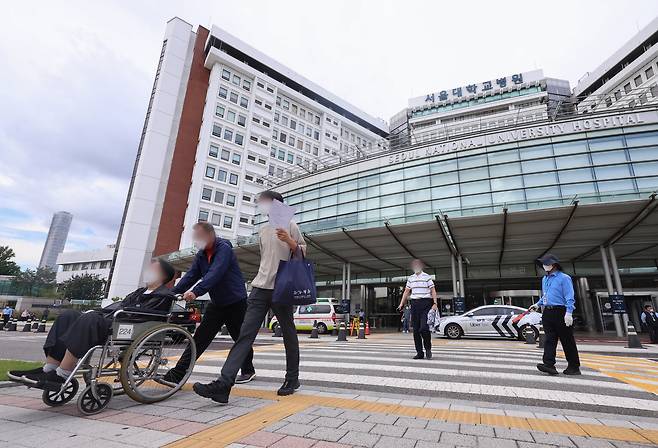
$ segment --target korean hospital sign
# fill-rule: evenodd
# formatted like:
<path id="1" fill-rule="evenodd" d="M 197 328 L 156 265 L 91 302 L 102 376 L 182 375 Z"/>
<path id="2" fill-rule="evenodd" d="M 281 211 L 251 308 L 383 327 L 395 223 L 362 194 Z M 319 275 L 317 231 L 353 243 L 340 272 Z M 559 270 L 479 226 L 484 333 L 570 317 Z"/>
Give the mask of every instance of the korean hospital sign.
<path id="1" fill-rule="evenodd" d="M 409 102 L 409 107 L 415 107 L 431 105 L 431 104 L 457 100 L 474 96 L 484 93 L 491 92 L 509 87 L 517 86 L 534 82 L 544 78 L 542 70 L 534 70 L 536 71 L 518 73 L 507 76 L 497 77 L 491 80 L 466 85 L 428 93 L 424 95 L 410 99 Z"/>

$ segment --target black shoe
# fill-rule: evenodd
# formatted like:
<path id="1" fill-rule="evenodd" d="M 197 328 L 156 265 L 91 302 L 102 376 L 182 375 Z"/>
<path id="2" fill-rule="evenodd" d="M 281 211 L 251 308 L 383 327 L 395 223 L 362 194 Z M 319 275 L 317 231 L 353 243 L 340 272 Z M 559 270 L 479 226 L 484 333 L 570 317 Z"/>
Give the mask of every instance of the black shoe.
<path id="1" fill-rule="evenodd" d="M 578 367 L 575 368 L 567 367 L 563 372 L 564 375 L 583 375 Z"/>
<path id="2" fill-rule="evenodd" d="M 541 363 L 540 362 L 537 366 L 538 370 L 543 371 L 541 372 L 547 373 L 551 375 L 558 375 L 558 373 L 557 369 L 553 366 L 549 366 L 545 364 Z"/>
<path id="3" fill-rule="evenodd" d="M 22 370 L 13 370 L 7 372 L 7 377 L 14 381 L 23 381 L 27 375 L 35 375 L 44 374 L 43 367 L 39 367 L 34 369 L 21 371 Z"/>
<path id="4" fill-rule="evenodd" d="M 420 359 L 424 359 L 424 355 L 422 354 L 418 354 L 414 356 L 413 359 L 416 360 Z"/>
<path id="5" fill-rule="evenodd" d="M 55 370 L 47 372 L 35 373 L 25 375 L 26 383 L 33 383 L 35 384 L 30 386 L 33 387 L 49 391 L 59 391 L 66 379 L 58 374 Z"/>
<path id="6" fill-rule="evenodd" d="M 193 385 L 194 392 L 203 397 L 212 399 L 214 401 L 222 405 L 224 405 L 228 403 L 230 392 L 230 388 L 226 387 L 220 380 L 217 380 L 207 384 L 203 384 L 198 382 Z"/>
<path id="7" fill-rule="evenodd" d="M 243 384 L 247 383 L 251 381 L 256 377 L 256 373 L 254 372 L 252 373 L 243 373 L 237 376 L 235 380 L 236 385 L 237 384 Z"/>
<path id="8" fill-rule="evenodd" d="M 167 371 L 163 377 L 164 381 L 172 383 L 177 384 L 181 382 L 185 375 L 185 372 L 180 370 L 176 367 L 175 367 Z"/>
<path id="9" fill-rule="evenodd" d="M 425 358 L 429 360 L 430 359 L 432 359 L 432 354 L 431 350 L 426 350 L 426 353 Z"/>
<path id="10" fill-rule="evenodd" d="M 285 380 L 282 386 L 278 389 L 277 394 L 277 395 L 281 396 L 285 396 L 293 394 L 296 390 L 300 388 L 300 384 L 298 380 Z"/>

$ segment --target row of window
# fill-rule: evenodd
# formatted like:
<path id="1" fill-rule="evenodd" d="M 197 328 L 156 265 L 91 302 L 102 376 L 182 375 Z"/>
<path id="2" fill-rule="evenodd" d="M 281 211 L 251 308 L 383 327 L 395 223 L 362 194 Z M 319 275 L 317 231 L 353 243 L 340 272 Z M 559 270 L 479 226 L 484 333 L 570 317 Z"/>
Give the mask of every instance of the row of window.
<path id="1" fill-rule="evenodd" d="M 629 80 L 613 93 L 613 95 L 605 98 L 605 103 L 606 107 L 611 107 L 613 104 L 613 96 L 616 103 L 626 96 L 632 94 L 634 89 L 638 89 L 640 86 L 654 77 L 656 70 L 656 64 L 655 61 L 634 76 L 632 80 Z M 641 92 L 635 91 L 634 95 L 632 95 L 638 99 L 633 98 L 629 101 L 628 106 L 633 108 L 637 103 L 638 100 L 640 104 L 646 104 L 649 100 L 646 91 Z M 649 92 L 654 99 L 658 97 L 658 84 L 654 83 L 649 86 Z M 597 106 L 593 103 L 590 107 L 593 109 Z"/>
<path id="2" fill-rule="evenodd" d="M 276 101 L 276 105 L 281 107 L 283 110 L 290 111 L 294 115 L 316 125 L 316 126 L 320 126 L 320 116 L 315 114 L 310 110 L 305 109 L 304 107 L 295 103 L 290 99 L 286 97 L 277 96 Z"/>
<path id="3" fill-rule="evenodd" d="M 238 185 L 239 176 L 238 174 L 229 172 L 223 169 L 216 167 L 212 165 L 206 165 L 205 176 L 206 178 L 216 180 L 220 182 L 227 183 L 227 182 L 231 185 Z"/>
<path id="4" fill-rule="evenodd" d="M 268 84 L 267 84 L 263 81 L 258 80 L 256 83 L 257 87 L 258 87 L 263 90 L 266 90 L 268 93 L 273 94 L 274 92 L 274 88 L 272 85 Z"/>
<path id="5" fill-rule="evenodd" d="M 247 91 L 251 91 L 251 80 L 245 79 L 240 75 L 231 71 L 231 70 L 227 68 L 223 68 L 221 76 L 223 80 L 230 81 L 234 85 L 238 86 Z"/>
<path id="6" fill-rule="evenodd" d="M 100 261 L 80 263 L 64 264 L 62 266 L 62 271 L 73 271 L 88 270 L 105 269 L 110 267 L 111 261 L 109 260 L 103 260 L 105 261 Z"/>
<path id="7" fill-rule="evenodd" d="M 219 124 L 213 123 L 211 134 L 215 137 L 221 139 L 234 143 L 239 146 L 243 146 L 244 142 L 244 135 L 228 127 L 223 127 Z"/>
<path id="8" fill-rule="evenodd" d="M 238 125 L 242 127 L 246 127 L 246 122 L 247 118 L 246 115 L 242 114 L 231 109 L 227 109 L 224 105 L 218 103 L 216 106 L 215 116 L 217 117 Z"/>
<path id="9" fill-rule="evenodd" d="M 214 189 L 210 187 L 204 186 L 202 189 L 201 199 L 205 201 L 212 202 L 218 204 L 225 205 L 230 207 L 234 207 L 236 202 L 236 194 L 228 193 L 222 190 Z"/>
<path id="10" fill-rule="evenodd" d="M 300 135 L 304 135 L 307 137 L 312 138 L 319 142 L 320 139 L 320 133 L 318 129 L 314 129 L 312 126 L 299 122 L 295 119 L 289 117 L 285 115 L 279 114 L 279 112 L 274 112 L 274 122 L 278 123 L 283 126 L 287 127 L 292 130 L 296 132 Z"/>
<path id="11" fill-rule="evenodd" d="M 203 222 L 210 222 L 212 225 L 226 229 L 232 229 L 233 227 L 234 217 L 228 214 L 223 214 L 219 212 L 206 209 L 200 209 L 198 217 L 198 221 Z M 242 225 L 252 225 L 255 223 L 254 218 L 244 215 L 239 215 L 239 223 Z"/>
<path id="12" fill-rule="evenodd" d="M 219 98 L 225 99 L 234 104 L 236 104 L 246 109 L 249 107 L 249 100 L 246 96 L 241 96 L 237 91 L 231 90 L 226 86 L 220 85 L 218 93 Z"/>
<path id="13" fill-rule="evenodd" d="M 241 154 L 237 152 L 233 151 L 233 152 L 228 149 L 219 147 L 213 144 L 210 144 L 208 155 L 214 158 L 218 158 L 224 161 L 237 165 L 241 165 Z"/>

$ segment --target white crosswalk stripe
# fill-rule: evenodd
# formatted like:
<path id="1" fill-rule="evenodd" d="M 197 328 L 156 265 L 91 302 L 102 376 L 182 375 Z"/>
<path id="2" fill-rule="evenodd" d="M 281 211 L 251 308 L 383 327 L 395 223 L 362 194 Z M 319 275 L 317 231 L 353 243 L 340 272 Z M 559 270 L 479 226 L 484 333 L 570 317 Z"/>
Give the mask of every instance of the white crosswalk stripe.
<path id="1" fill-rule="evenodd" d="M 541 361 L 541 351 L 533 347 L 485 347 L 436 345 L 433 349 L 434 358 L 430 360 L 412 360 L 413 345 L 396 342 L 351 340 L 347 343 L 322 342 L 301 345 L 300 380 L 311 385 L 395 393 L 410 393 L 423 396 L 441 396 L 484 401 L 504 401 L 528 405 L 563 407 L 575 409 L 640 415 L 658 412 L 658 397 L 630 384 L 619 381 L 591 369 L 584 368 L 581 377 L 547 376 L 537 371 L 535 364 Z M 254 363 L 260 380 L 280 381 L 285 373 L 285 356 L 282 348 L 270 349 L 255 352 Z M 209 353 L 199 360 L 194 370 L 197 375 L 216 376 L 225 358 L 224 353 Z"/>

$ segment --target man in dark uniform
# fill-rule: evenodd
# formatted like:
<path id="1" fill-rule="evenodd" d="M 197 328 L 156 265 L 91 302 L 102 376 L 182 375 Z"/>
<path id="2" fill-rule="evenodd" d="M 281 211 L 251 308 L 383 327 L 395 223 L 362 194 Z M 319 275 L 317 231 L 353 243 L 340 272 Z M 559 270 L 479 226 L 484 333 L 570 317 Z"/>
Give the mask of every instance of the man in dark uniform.
<path id="1" fill-rule="evenodd" d="M 658 317 L 655 312 L 652 305 L 648 304 L 644 306 L 644 309 L 641 315 L 641 319 L 642 323 L 646 328 L 649 333 L 651 343 L 658 343 Z"/>
<path id="2" fill-rule="evenodd" d="M 537 368 L 541 371 L 556 376 L 558 372 L 555 367 L 557 342 L 559 338 L 569 366 L 562 372 L 566 375 L 581 375 L 579 356 L 573 332 L 573 319 L 572 314 L 575 308 L 575 302 L 573 284 L 570 276 L 563 272 L 558 258 L 551 254 L 547 254 L 537 260 L 546 273 L 542 280 L 542 295 L 539 301 L 530 307 L 530 311 L 542 307 L 542 323 L 545 333 L 545 339 L 543 359 L 543 363 L 537 364 Z"/>
<path id="3" fill-rule="evenodd" d="M 50 390 L 58 390 L 75 367 L 79 359 L 83 357 L 89 349 L 97 345 L 103 345 L 112 331 L 112 314 L 119 309 L 168 313 L 175 297 L 165 285 L 175 277 L 175 269 L 164 260 L 154 260 L 143 274 L 147 286 L 139 288 L 125 297 L 123 301 L 111 305 L 100 310 L 83 313 L 75 310 L 67 310 L 58 316 L 48 334 L 43 347 L 46 357 L 45 366 L 26 371 L 10 371 L 7 376 L 12 380 L 21 382 L 25 379 L 38 382 L 30 386 Z"/>
<path id="4" fill-rule="evenodd" d="M 230 241 L 216 236 L 213 225 L 207 222 L 199 222 L 193 226 L 193 236 L 194 244 L 198 251 L 190 268 L 173 289 L 175 294 L 183 293 L 183 298 L 188 301 L 194 300 L 198 297 L 208 293 L 211 300 L 207 305 L 200 324 L 194 335 L 197 359 L 201 356 L 221 329 L 222 325 L 226 324 L 227 329 L 234 342 L 238 339 L 247 307 L 247 297 L 244 279 Z M 190 350 L 188 347 L 182 355 L 175 367 L 165 374 L 165 379 L 176 383 L 182 379 L 190 362 Z M 253 364 L 253 349 L 250 348 L 244 361 L 241 366 L 241 374 L 235 379 L 235 383 L 247 383 L 256 376 Z"/>

